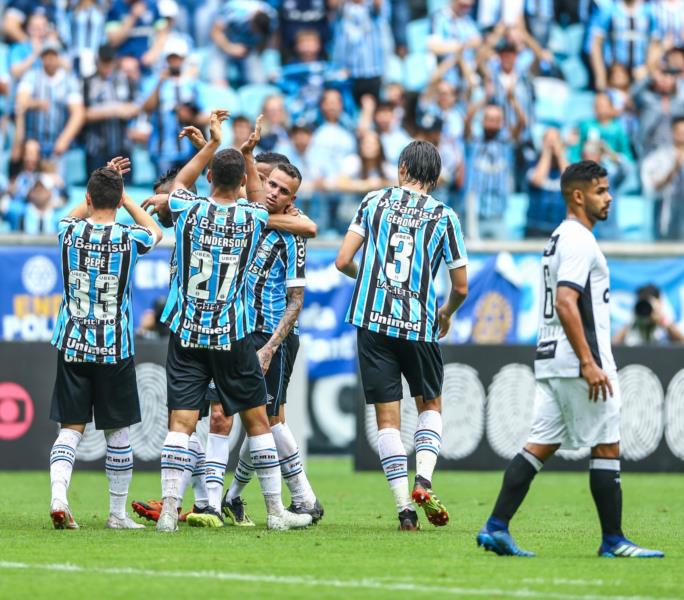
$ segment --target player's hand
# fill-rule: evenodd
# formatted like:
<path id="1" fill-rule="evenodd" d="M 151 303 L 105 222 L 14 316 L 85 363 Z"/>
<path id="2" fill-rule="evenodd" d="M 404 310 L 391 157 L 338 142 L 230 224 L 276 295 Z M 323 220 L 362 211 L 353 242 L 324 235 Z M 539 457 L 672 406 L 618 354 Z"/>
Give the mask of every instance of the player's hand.
<path id="1" fill-rule="evenodd" d="M 158 194 L 144 200 L 141 206 L 144 210 L 149 212 L 152 215 L 157 215 L 159 222 L 166 227 L 171 227 L 173 223 L 168 203 L 168 194 Z"/>
<path id="2" fill-rule="evenodd" d="M 180 132 L 178 136 L 179 140 L 186 136 L 189 139 L 195 149 L 200 150 L 207 144 L 206 140 L 204 136 L 200 130 L 196 127 L 192 126 L 185 126 Z"/>
<path id="3" fill-rule="evenodd" d="M 112 169 L 116 171 L 122 176 L 127 173 L 131 171 L 131 163 L 130 158 L 118 156 L 112 159 L 107 163 L 106 167 Z"/>
<path id="4" fill-rule="evenodd" d="M 241 153 L 246 156 L 251 155 L 254 149 L 259 142 L 261 138 L 261 133 L 263 118 L 263 114 L 260 114 L 256 120 L 255 127 L 253 131 L 248 138 L 242 145 L 240 148 Z"/>
<path id="5" fill-rule="evenodd" d="M 447 334 L 450 328 L 451 320 L 451 316 L 441 309 L 438 310 L 439 335 L 439 339 L 444 338 Z"/>
<path id="6" fill-rule="evenodd" d="M 222 109 L 218 109 L 211 112 L 209 129 L 210 131 L 210 140 L 220 146 L 222 139 L 222 123 L 230 117 L 230 111 Z"/>
<path id="7" fill-rule="evenodd" d="M 581 374 L 587 382 L 589 386 L 589 400 L 593 402 L 597 402 L 600 395 L 605 403 L 608 396 L 613 397 L 613 389 L 608 375 L 592 360 L 591 362 L 581 366 Z"/>
<path id="8" fill-rule="evenodd" d="M 284 210 L 284 214 L 294 216 L 301 216 L 307 218 L 309 218 L 301 211 L 293 204 L 291 203 L 286 206 Z"/>
<path id="9" fill-rule="evenodd" d="M 258 350 L 257 353 L 258 358 L 263 374 L 265 375 L 270 367 L 270 363 L 272 359 L 274 354 L 274 350 L 267 345 Z"/>

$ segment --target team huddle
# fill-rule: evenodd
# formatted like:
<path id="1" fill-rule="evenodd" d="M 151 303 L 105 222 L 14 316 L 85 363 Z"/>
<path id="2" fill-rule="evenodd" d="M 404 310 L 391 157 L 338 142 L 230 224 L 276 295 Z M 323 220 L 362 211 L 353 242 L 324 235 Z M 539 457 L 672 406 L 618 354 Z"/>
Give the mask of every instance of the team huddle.
<path id="1" fill-rule="evenodd" d="M 52 341 L 59 351 L 51 417 L 61 425 L 50 455 L 51 519 L 55 528 L 78 529 L 66 497 L 77 449 L 87 422 L 104 431 L 107 445 L 105 467 L 110 492 L 109 529 L 143 529 L 125 510 L 134 462 L 128 428 L 141 420 L 134 364 L 133 318 L 129 284 L 137 259 L 159 243 L 162 233 L 152 214 L 165 226 L 173 226 L 175 240 L 168 297 L 161 319 L 170 329 L 167 359 L 168 432 L 161 453 L 161 499 L 132 502 L 136 514 L 155 522 L 158 532 L 176 532 L 179 519 L 194 527 L 253 526 L 241 495 L 255 473 L 265 501 L 267 528 L 277 530 L 304 528 L 323 519 L 324 511 L 304 471 L 297 443 L 285 419 L 287 389 L 299 346 L 297 323 L 305 289 L 306 238 L 316 236 L 316 225 L 293 206 L 302 176 L 285 156 L 268 153 L 253 156 L 261 125 L 240 149 L 219 149 L 226 111 L 212 112 L 208 140 L 192 127 L 182 131 L 199 150 L 185 166 L 157 181 L 153 195 L 139 207 L 126 195 L 122 177 L 131 165 L 126 158 L 116 158 L 90 175 L 85 201 L 59 224 L 65 294 Z M 338 252 L 336 268 L 356 281 L 347 320 L 356 327 L 361 380 L 367 403 L 375 407 L 381 465 L 395 501 L 400 531 L 419 530 L 418 506 L 434 526 L 445 526 L 451 516 L 432 484 L 442 439 L 441 394 L 444 369 L 438 340 L 447 334 L 452 316 L 467 297 L 467 254 L 456 212 L 431 196 L 442 169 L 439 154 L 432 144 L 415 141 L 405 147 L 399 159 L 398 185 L 369 193 L 361 203 Z M 663 557 L 663 553 L 637 546 L 622 534 L 619 465 L 619 392 L 609 335 L 609 276 L 606 262 L 591 231 L 594 223 L 607 217 L 611 199 L 604 169 L 586 160 L 567 167 L 561 182 L 569 213 L 552 236 L 543 254 L 543 303 L 535 369 L 537 384 L 534 421 L 527 444 L 508 466 L 493 513 L 476 537 L 478 545 L 499 555 L 534 556 L 516 545 L 508 526 L 536 474 L 558 448 L 591 447 L 590 486 L 603 532 L 599 555 L 615 557 Z M 407 454 L 400 436 L 403 375 L 419 411 L 415 437 L 416 476 L 410 489 Z M 229 435 L 237 412 L 246 433 L 233 479 L 224 495 Z M 435 282 L 443 262 L 452 287 L 440 304 Z M 199 418 L 210 417 L 210 433 L 204 449 L 195 431 Z M 204 171 L 211 190 L 206 199 L 197 195 L 195 183 Z M 188 513 L 181 513 L 184 494 L 191 482 L 196 500 Z M 136 225 L 115 223 L 117 208 L 128 210 Z M 287 509 L 282 503 L 281 480 L 286 481 L 292 501 Z"/>

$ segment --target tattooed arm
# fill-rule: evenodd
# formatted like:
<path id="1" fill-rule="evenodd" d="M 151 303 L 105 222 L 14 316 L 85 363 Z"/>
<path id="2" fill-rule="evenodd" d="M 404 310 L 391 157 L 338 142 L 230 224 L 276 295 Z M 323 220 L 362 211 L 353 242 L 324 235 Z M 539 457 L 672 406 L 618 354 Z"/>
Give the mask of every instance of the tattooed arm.
<path id="1" fill-rule="evenodd" d="M 264 374 L 267 372 L 274 354 L 280 345 L 285 339 L 292 329 L 296 322 L 303 305 L 304 291 L 304 287 L 291 287 L 287 289 L 287 302 L 285 311 L 275 331 L 267 343 L 257 353 L 262 370 Z"/>

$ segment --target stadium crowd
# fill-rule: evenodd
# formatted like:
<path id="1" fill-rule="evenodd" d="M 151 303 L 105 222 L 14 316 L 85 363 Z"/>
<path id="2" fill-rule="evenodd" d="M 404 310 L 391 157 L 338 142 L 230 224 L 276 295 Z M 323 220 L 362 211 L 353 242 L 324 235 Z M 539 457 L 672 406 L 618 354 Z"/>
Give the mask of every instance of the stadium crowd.
<path id="1" fill-rule="evenodd" d="M 0 51 L 0 231 L 55 233 L 59 216 L 82 199 L 86 175 L 115 155 L 133 157 L 128 190 L 142 200 L 160 174 L 185 163 L 194 154 L 190 141 L 176 136 L 185 125 L 207 126 L 210 109 L 224 106 L 232 112 L 228 143 L 238 145 L 248 137 L 257 114 L 266 116 L 259 150 L 283 152 L 303 173 L 300 204 L 329 236 L 344 232 L 362 194 L 396 180 L 398 154 L 412 138 L 430 141 L 439 147 L 444 169 L 436 196 L 458 210 L 469 238 L 547 237 L 565 215 L 559 175 L 568 163 L 583 158 L 597 160 L 608 170 L 617 208 L 597 232 L 602 239 L 680 239 L 684 230 L 684 6 L 683 0 L 288 0 L 9 0 L 2 10 L 3 47 Z"/>

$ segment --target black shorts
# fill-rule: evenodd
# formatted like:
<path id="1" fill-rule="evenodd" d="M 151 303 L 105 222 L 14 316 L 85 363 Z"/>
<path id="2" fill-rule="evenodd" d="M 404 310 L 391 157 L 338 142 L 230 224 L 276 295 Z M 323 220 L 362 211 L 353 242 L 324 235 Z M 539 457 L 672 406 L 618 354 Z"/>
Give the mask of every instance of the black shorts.
<path id="1" fill-rule="evenodd" d="M 183 346 L 178 336 L 172 334 L 169 339 L 166 368 L 167 378 L 167 400 L 169 410 L 197 410 L 201 412 L 208 406 L 207 397 L 211 398 L 208 388 L 212 378 L 216 387 L 216 401 L 221 402 L 225 416 L 230 416 L 236 413 L 266 404 L 266 390 L 264 380 L 251 336 L 247 336 L 231 344 L 228 350 L 214 350 L 206 348 L 195 348 Z"/>
<path id="2" fill-rule="evenodd" d="M 358 357 L 362 382 L 367 404 L 381 403 L 401 400 L 403 396 L 401 374 L 406 378 L 412 396 L 422 396 L 425 402 L 441 396 L 443 377 L 443 365 L 440 347 L 437 342 L 428 342 L 410 341 L 392 337 L 370 331 L 364 328 L 357 328 L 357 339 Z"/>
<path id="3" fill-rule="evenodd" d="M 265 375 L 267 394 L 267 412 L 270 417 L 279 415 L 280 406 L 286 404 L 287 390 L 299 347 L 299 336 L 291 331 L 274 354 L 270 363 L 269 368 Z M 271 337 L 272 333 L 256 332 L 252 334 L 257 350 L 264 346 Z"/>
<path id="4" fill-rule="evenodd" d="M 90 362 L 73 362 L 65 360 L 63 352 L 58 352 L 57 371 L 51 406 L 50 419 L 63 424 L 79 424 L 90 423 L 94 414 L 96 430 L 117 429 L 132 425 L 141 421 L 141 416 L 134 359 L 131 357 L 114 364 L 106 364 Z"/>

